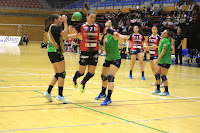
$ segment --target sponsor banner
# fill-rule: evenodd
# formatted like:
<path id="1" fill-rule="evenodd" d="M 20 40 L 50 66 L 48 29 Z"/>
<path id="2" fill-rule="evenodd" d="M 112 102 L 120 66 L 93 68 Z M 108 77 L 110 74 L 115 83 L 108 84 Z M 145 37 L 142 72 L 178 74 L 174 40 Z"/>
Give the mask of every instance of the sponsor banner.
<path id="1" fill-rule="evenodd" d="M 15 46 L 19 45 L 21 38 L 21 36 L 0 36 L 0 44 L 11 45 L 11 46 Z"/>

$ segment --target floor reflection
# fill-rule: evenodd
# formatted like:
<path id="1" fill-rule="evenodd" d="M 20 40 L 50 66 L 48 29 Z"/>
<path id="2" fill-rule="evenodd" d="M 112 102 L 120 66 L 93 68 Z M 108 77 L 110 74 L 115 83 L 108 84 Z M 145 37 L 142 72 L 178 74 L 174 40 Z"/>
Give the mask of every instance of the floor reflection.
<path id="1" fill-rule="evenodd" d="M 20 55 L 20 50 L 19 46 L 15 46 L 3 44 L 0 44 L 0 54 L 4 54 L 15 55 Z"/>

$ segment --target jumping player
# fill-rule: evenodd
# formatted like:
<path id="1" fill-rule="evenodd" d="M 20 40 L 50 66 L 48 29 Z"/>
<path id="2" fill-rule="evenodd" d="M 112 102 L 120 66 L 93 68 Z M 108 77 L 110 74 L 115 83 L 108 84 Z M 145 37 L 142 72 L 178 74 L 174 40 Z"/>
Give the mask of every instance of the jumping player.
<path id="1" fill-rule="evenodd" d="M 87 73 L 81 82 L 81 84 L 80 89 L 83 94 L 85 90 L 85 85 L 89 79 L 93 77 L 95 73 L 96 66 L 98 62 L 98 46 L 99 34 L 105 32 L 110 33 L 108 34 L 114 35 L 120 37 L 124 37 L 118 33 L 113 31 L 113 30 L 106 27 L 103 24 L 95 22 L 96 18 L 96 12 L 94 11 L 88 11 L 87 16 L 86 14 L 87 20 L 88 21 L 84 23 L 79 25 L 75 26 L 75 34 L 76 34 L 80 32 L 82 36 L 82 41 L 80 45 L 80 52 L 81 50 L 79 61 L 79 70 L 77 71 L 76 72 L 73 78 L 73 84 L 76 89 L 77 87 L 77 78 L 78 78 L 84 75 L 87 65 L 88 67 L 88 71 Z M 74 33 L 72 26 L 74 22 L 73 20 L 73 16 L 72 15 L 72 20 L 70 24 L 69 25 L 69 32 L 70 34 Z"/>

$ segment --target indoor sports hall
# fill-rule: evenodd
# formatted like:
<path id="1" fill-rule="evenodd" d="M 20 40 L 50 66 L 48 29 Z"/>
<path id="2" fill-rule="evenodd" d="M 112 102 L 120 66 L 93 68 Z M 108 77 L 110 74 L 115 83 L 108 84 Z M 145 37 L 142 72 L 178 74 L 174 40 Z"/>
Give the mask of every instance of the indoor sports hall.
<path id="1" fill-rule="evenodd" d="M 0 104 L 0 132 L 21 133 L 94 133 L 199 133 L 200 111 L 200 49 L 198 41 L 199 30 L 199 0 L 193 1 L 163 0 L 159 1 L 143 0 L 67 0 L 0 0 Z M 66 75 L 64 80 L 63 95 L 70 104 L 64 104 L 56 99 L 58 92 L 58 85 L 56 84 L 52 90 L 51 95 L 53 102 L 49 102 L 44 96 L 49 86 L 49 82 L 55 74 L 54 70 L 47 53 L 49 45 L 48 32 L 50 24 L 48 17 L 53 14 L 67 15 L 70 22 L 71 17 L 74 12 L 82 12 L 82 19 L 75 22 L 75 26 L 82 23 L 86 22 L 87 15 L 88 10 L 93 10 L 97 13 L 95 21 L 104 24 L 111 18 L 115 30 L 126 37 L 125 41 L 119 38 L 119 50 L 121 57 L 121 65 L 115 77 L 114 89 L 112 95 L 112 103 L 106 106 L 99 105 L 106 99 L 95 100 L 101 91 L 102 85 L 102 81 L 101 77 L 103 64 L 106 57 L 104 48 L 99 47 L 98 63 L 95 72 L 94 77 L 89 80 L 85 87 L 85 92 L 81 93 L 80 88 L 82 77 L 77 79 L 78 88 L 74 88 L 72 80 L 75 73 L 79 67 L 79 56 L 80 52 L 79 43 L 69 38 L 64 38 L 64 43 L 65 49 L 63 54 L 64 58 Z M 133 33 L 134 23 L 137 23 L 142 31 L 146 44 L 153 25 L 158 25 L 159 36 L 167 27 L 177 36 L 177 29 L 181 26 L 181 33 L 183 37 L 182 44 L 182 63 L 176 64 L 175 53 L 175 45 L 172 45 L 171 58 L 172 64 L 169 69 L 167 76 L 170 95 L 164 96 L 150 94 L 157 88 L 151 83 L 155 83 L 155 76 L 150 66 L 150 54 L 148 51 L 144 58 L 144 74 L 146 79 L 142 81 L 140 68 L 138 59 L 136 60 L 132 75 L 132 79 L 129 78 L 129 74 L 131 61 L 131 56 L 125 53 L 129 35 Z M 160 21 L 162 17 L 168 22 L 167 26 Z M 77 38 L 81 41 L 83 39 L 79 33 Z M 173 25 L 169 25 L 172 20 L 174 21 Z M 160 87 L 161 93 L 165 89 Z M 102 34 L 100 34 L 99 41 L 102 38 Z M 173 38 L 171 43 L 176 42 Z M 182 22 L 185 17 L 186 21 Z M 162 6 L 162 10 L 158 9 Z M 148 18 L 148 22 L 144 20 Z"/>

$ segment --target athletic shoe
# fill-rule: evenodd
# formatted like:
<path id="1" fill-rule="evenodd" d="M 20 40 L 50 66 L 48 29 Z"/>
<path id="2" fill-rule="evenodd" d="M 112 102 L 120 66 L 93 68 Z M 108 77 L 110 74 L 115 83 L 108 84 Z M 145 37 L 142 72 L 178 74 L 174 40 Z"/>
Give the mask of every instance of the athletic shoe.
<path id="1" fill-rule="evenodd" d="M 161 93 L 161 91 L 156 89 L 156 90 L 151 92 L 151 94 L 156 95 L 160 93 Z"/>
<path id="2" fill-rule="evenodd" d="M 132 74 L 129 74 L 129 78 L 132 79 Z"/>
<path id="3" fill-rule="evenodd" d="M 145 77 L 143 76 L 140 78 L 143 80 L 145 80 Z"/>
<path id="4" fill-rule="evenodd" d="M 82 82 L 81 80 L 80 90 L 83 94 L 85 91 L 85 85 L 82 84 Z"/>
<path id="5" fill-rule="evenodd" d="M 151 83 L 152 86 L 156 86 L 156 83 Z"/>
<path id="6" fill-rule="evenodd" d="M 163 93 L 159 93 L 160 96 L 169 96 L 170 94 L 171 93 L 167 92 L 164 91 Z"/>
<path id="7" fill-rule="evenodd" d="M 106 98 L 106 94 L 104 94 L 102 95 L 101 93 L 94 99 L 98 100 L 102 98 Z"/>
<path id="8" fill-rule="evenodd" d="M 64 97 L 64 96 L 57 95 L 56 99 L 63 102 L 64 104 L 68 104 L 69 103 Z"/>
<path id="9" fill-rule="evenodd" d="M 112 101 L 107 99 L 108 98 L 106 98 L 103 103 L 100 104 L 101 106 L 105 106 L 111 103 L 112 103 Z"/>
<path id="10" fill-rule="evenodd" d="M 160 86 L 160 87 L 164 87 L 164 83 L 163 82 Z"/>
<path id="11" fill-rule="evenodd" d="M 73 87 L 77 89 L 78 87 L 78 85 L 76 81 L 72 81 Z"/>
<path id="12" fill-rule="evenodd" d="M 46 99 L 50 101 L 50 102 L 54 102 L 53 101 L 51 97 L 51 93 L 50 95 L 47 91 L 43 94 L 46 98 Z"/>

